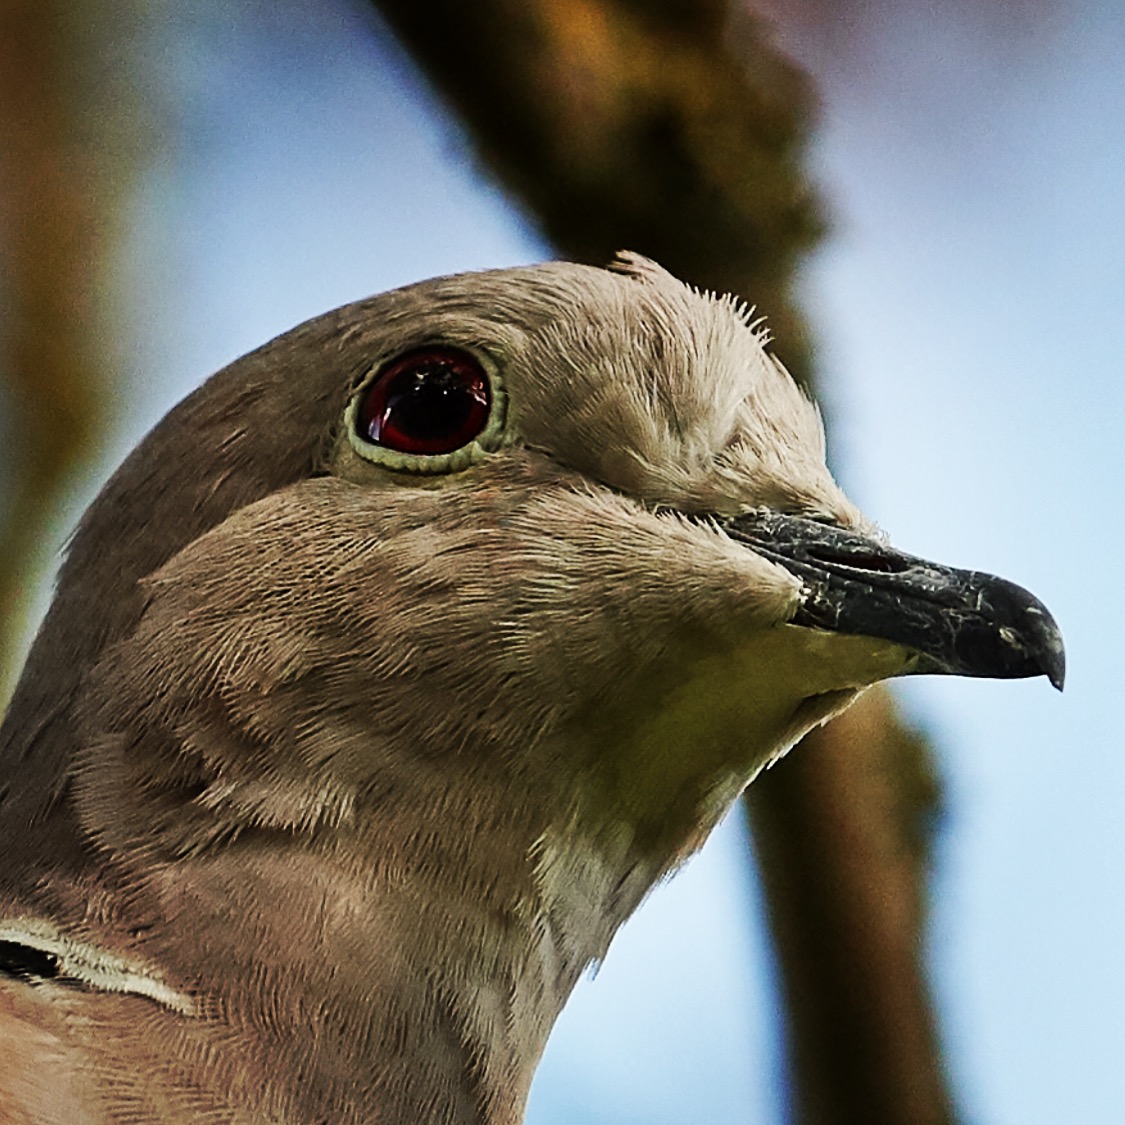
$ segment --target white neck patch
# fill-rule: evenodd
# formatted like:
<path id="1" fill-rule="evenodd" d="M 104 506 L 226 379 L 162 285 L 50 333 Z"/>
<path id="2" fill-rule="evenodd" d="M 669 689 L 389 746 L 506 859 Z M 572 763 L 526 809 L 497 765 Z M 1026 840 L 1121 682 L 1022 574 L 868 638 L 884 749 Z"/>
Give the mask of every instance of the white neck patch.
<path id="1" fill-rule="evenodd" d="M 65 935 L 49 924 L 39 919 L 0 919 L 0 941 L 20 945 L 47 955 L 57 963 L 58 976 L 96 990 L 143 996 L 167 1008 L 185 1015 L 197 1015 L 197 1005 L 191 997 L 170 987 L 145 967 L 128 961 L 116 954 Z"/>

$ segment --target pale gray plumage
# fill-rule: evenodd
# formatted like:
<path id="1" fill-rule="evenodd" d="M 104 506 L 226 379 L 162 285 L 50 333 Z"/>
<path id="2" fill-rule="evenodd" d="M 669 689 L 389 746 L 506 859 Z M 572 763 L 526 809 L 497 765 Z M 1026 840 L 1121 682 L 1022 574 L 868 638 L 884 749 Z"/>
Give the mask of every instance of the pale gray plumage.
<path id="1" fill-rule="evenodd" d="M 693 852 L 755 772 L 872 682 L 923 666 L 972 674 L 1062 674 L 1057 630 L 1030 597 L 996 582 L 1004 606 L 973 627 L 1004 638 L 986 659 L 952 641 L 896 643 L 896 624 L 868 638 L 837 605 L 842 550 L 853 581 L 861 549 L 892 560 L 863 575 L 907 571 L 828 475 L 817 411 L 763 349 L 763 339 L 739 304 L 692 291 L 643 258 L 625 255 L 608 271 L 562 263 L 439 279 L 348 306 L 307 323 L 220 372 L 168 416 L 120 468 L 82 520 L 0 737 L 0 1091 L 5 1122 L 517 1123 L 545 1039 L 574 982 L 656 881 Z M 356 434 L 356 409 L 374 371 L 413 349 L 437 345 L 465 348 L 492 380 L 490 429 L 449 457 L 393 454 Z M 788 566 L 762 510 L 795 516 L 800 535 L 839 535 L 844 546 Z M 965 608 L 935 595 L 921 612 L 923 634 Z"/>

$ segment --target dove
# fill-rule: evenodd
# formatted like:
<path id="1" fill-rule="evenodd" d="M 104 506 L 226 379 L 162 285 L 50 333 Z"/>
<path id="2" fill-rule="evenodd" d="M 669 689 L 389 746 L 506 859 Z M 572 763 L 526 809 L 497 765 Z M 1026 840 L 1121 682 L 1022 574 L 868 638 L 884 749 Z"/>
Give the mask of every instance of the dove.
<path id="1" fill-rule="evenodd" d="M 517 1125 L 548 1034 L 573 987 L 649 891 L 691 857 L 754 776 L 877 681 L 915 673 L 1064 679 L 1060 630 L 1039 600 L 1011 582 L 901 554 L 829 475 L 818 410 L 770 353 L 764 330 L 741 301 L 692 289 L 640 255 L 622 253 L 607 269 L 560 262 L 437 278 L 349 305 L 304 323 L 220 371 L 171 411 L 126 459 L 81 519 L 0 733 L 0 1117 L 11 1123 L 239 1122 Z"/>

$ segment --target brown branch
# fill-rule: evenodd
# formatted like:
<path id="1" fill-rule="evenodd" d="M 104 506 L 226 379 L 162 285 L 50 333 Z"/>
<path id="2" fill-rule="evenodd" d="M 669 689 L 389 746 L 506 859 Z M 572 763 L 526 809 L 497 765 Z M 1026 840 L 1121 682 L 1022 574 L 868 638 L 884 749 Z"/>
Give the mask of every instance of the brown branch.
<path id="1" fill-rule="evenodd" d="M 83 143 L 76 117 L 75 64 L 62 13 L 66 5 L 38 0 L 5 0 L 0 6 L 0 228 L 5 307 L 0 362 L 3 380 L 5 496 L 0 516 L 0 653 L 9 666 L 0 669 L 0 689 L 15 670 L 9 665 L 27 626 L 30 593 L 38 570 L 44 565 L 46 530 L 76 469 L 88 456 L 103 419 L 100 373 L 93 329 L 96 269 L 100 246 L 92 152 Z"/>
<path id="2" fill-rule="evenodd" d="M 747 17 L 739 29 L 729 27 L 726 4 L 632 0 L 492 0 L 466 6 L 453 0 L 383 0 L 377 6 L 470 130 L 481 159 L 567 257 L 601 264 L 622 248 L 639 250 L 697 284 L 752 296 L 768 314 L 786 361 L 806 375 L 805 331 L 790 296 L 796 263 L 822 232 L 819 210 L 800 163 L 812 102 L 809 83 L 790 63 L 764 45 L 757 25 Z"/>
<path id="3" fill-rule="evenodd" d="M 790 757 L 758 779 L 747 794 L 752 830 L 763 872 L 788 1009 L 790 1040 L 804 1123 L 901 1123 L 944 1125 L 955 1118 L 944 1075 L 922 961 L 926 859 L 929 828 L 938 807 L 938 785 L 925 742 L 898 719 L 889 690 L 879 686 L 832 724 L 808 736 Z"/>

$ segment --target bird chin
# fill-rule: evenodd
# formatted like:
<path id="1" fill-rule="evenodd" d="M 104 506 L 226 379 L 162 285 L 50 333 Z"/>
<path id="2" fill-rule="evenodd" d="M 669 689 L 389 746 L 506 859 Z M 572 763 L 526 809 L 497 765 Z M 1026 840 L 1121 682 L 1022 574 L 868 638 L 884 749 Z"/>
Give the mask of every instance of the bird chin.
<path id="1" fill-rule="evenodd" d="M 820 693 L 806 698 L 796 709 L 793 719 L 794 725 L 802 727 L 802 734 L 813 728 L 826 722 L 848 707 L 865 689 L 857 688 L 848 688 Z"/>
<path id="2" fill-rule="evenodd" d="M 867 688 L 863 687 L 851 687 L 821 692 L 804 698 L 793 711 L 779 741 L 779 748 L 769 759 L 765 765 L 771 765 L 782 757 L 810 731 L 824 724 L 848 708 Z"/>
<path id="3" fill-rule="evenodd" d="M 789 672 L 789 683 L 804 684 L 801 706 L 819 699 L 827 700 L 843 696 L 850 701 L 861 690 L 877 682 L 910 673 L 917 664 L 917 654 L 894 642 L 866 636 L 848 634 L 790 624 L 777 631 L 787 647 L 777 661 Z"/>
<path id="4" fill-rule="evenodd" d="M 773 752 L 768 754 L 766 761 L 771 764 L 784 755 L 809 732 L 844 711 L 872 684 L 901 675 L 913 668 L 917 656 L 897 645 L 877 639 L 844 635 L 796 626 L 785 626 L 762 636 L 758 658 L 774 672 L 767 688 L 781 698 L 789 694 L 789 710 L 774 714 L 779 725 L 774 727 Z M 755 701 L 757 713 L 765 713 L 764 698 Z M 761 733 L 763 743 L 770 744 L 768 732 L 764 729 Z"/>

